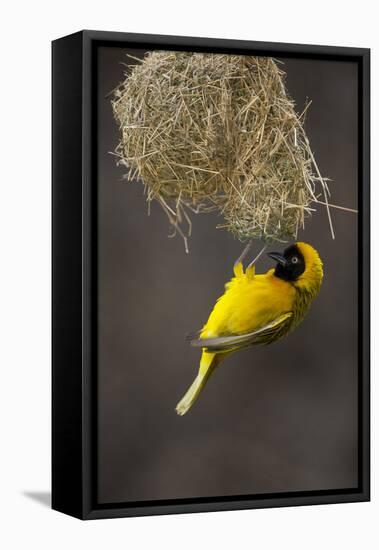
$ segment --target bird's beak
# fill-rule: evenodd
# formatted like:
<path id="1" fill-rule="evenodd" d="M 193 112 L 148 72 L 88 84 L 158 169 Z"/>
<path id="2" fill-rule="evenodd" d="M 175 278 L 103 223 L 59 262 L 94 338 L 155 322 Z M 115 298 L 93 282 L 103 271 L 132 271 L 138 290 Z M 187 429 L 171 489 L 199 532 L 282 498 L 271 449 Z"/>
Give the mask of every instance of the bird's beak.
<path id="1" fill-rule="evenodd" d="M 267 255 L 283 266 L 285 266 L 287 265 L 287 261 L 285 257 L 281 254 L 276 252 L 271 252 L 267 254 Z"/>

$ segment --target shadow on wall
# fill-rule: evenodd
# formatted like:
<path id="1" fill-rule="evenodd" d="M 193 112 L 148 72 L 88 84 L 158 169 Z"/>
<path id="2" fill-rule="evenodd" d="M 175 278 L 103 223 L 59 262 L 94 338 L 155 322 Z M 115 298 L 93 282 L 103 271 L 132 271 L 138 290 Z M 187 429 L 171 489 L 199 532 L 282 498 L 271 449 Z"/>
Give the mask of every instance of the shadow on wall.
<path id="1" fill-rule="evenodd" d="M 22 494 L 26 497 L 32 500 L 33 500 L 43 506 L 51 507 L 51 492 L 49 491 L 23 491 Z"/>

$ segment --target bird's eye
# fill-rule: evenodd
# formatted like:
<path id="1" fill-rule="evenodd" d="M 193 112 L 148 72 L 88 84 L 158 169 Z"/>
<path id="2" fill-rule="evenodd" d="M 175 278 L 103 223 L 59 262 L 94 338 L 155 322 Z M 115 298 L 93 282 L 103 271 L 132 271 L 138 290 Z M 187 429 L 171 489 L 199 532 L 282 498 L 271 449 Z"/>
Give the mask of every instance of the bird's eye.
<path id="1" fill-rule="evenodd" d="M 291 261 L 292 261 L 293 264 L 297 264 L 298 262 L 298 258 L 295 256 L 294 256 Z"/>

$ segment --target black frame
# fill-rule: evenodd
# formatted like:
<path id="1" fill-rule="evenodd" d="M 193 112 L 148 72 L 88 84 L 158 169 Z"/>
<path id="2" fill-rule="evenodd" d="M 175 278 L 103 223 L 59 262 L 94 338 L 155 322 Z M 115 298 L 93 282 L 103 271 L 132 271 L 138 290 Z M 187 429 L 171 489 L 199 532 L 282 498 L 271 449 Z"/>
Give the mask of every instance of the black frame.
<path id="1" fill-rule="evenodd" d="M 370 499 L 370 216 L 370 49 L 257 42 L 217 39 L 162 36 L 95 31 L 82 31 L 53 42 L 53 199 L 53 293 L 52 472 L 52 507 L 56 510 L 84 519 L 227 510 L 365 501 Z M 95 213 L 97 207 L 96 154 L 97 126 L 96 111 L 97 47 L 110 46 L 249 54 L 356 61 L 359 67 L 359 263 L 361 267 L 359 275 L 359 350 L 360 358 L 358 391 L 359 423 L 359 487 L 352 489 L 298 492 L 263 495 L 184 499 L 99 505 L 96 499 L 96 474 L 97 470 L 96 445 L 97 409 L 96 405 L 97 255 L 97 222 Z"/>

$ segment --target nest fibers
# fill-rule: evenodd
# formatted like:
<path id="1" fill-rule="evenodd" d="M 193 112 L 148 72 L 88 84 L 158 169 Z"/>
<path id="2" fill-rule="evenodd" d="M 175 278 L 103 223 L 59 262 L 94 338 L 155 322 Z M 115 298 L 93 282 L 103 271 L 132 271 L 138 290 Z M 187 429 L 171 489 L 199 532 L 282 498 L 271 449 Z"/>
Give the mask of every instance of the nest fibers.
<path id="1" fill-rule="evenodd" d="M 116 151 L 120 164 L 127 167 L 126 179 L 143 181 L 148 203 L 155 199 L 161 204 L 175 230 L 186 240 L 191 231 L 190 211 L 201 212 L 217 211 L 224 217 L 219 227 L 225 228 L 242 241 L 251 238 L 258 238 L 268 242 L 296 237 L 306 218 L 312 212 L 311 203 L 317 201 L 316 186 L 319 182 L 327 206 L 329 190 L 318 170 L 303 128 L 304 113 L 298 116 L 284 86 L 284 73 L 272 58 L 264 57 L 157 51 L 149 54 L 129 71 L 123 83 L 116 89 L 112 102 L 114 114 L 121 131 L 121 139 Z"/>

